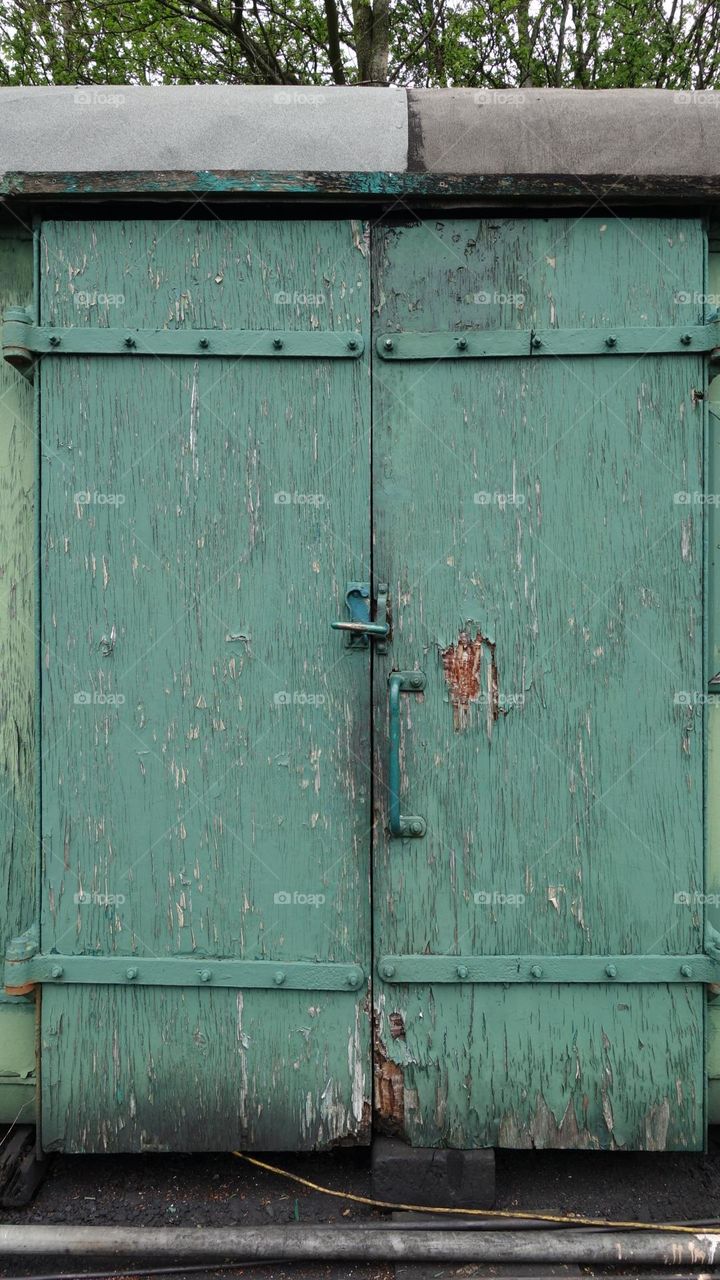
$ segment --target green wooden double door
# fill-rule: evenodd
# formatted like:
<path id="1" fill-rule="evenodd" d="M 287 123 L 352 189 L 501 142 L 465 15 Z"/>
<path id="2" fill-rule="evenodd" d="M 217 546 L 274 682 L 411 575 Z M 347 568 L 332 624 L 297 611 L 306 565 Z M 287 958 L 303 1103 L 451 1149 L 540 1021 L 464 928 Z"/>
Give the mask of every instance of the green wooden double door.
<path id="1" fill-rule="evenodd" d="M 701 1148 L 704 1138 L 704 990 L 688 959 L 703 953 L 703 745 L 697 691 L 703 689 L 703 356 L 666 338 L 697 319 L 706 253 L 698 220 L 470 218 L 375 226 L 349 220 L 45 222 L 40 233 L 37 318 L 60 338 L 39 362 L 42 790 L 41 954 L 48 959 L 40 1013 L 43 1144 L 75 1151 L 316 1148 L 395 1132 L 415 1145 Z M 334 621 L 381 622 L 385 605 L 389 637 L 333 629 Z"/>

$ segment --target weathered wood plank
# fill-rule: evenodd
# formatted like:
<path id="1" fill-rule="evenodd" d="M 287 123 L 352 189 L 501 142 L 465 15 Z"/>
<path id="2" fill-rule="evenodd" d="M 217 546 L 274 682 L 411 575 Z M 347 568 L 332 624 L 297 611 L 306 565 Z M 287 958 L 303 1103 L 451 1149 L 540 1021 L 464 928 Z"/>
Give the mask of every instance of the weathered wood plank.
<path id="1" fill-rule="evenodd" d="M 117 956 L 201 956 L 348 962 L 369 970 L 369 654 L 348 651 L 329 623 L 344 616 L 344 583 L 368 577 L 369 384 L 364 360 L 255 361 L 71 357 L 43 361 L 43 573 L 44 873 L 42 949 Z M 86 1151 L 176 1145 L 215 1150 L 231 1144 L 314 1147 L 346 1139 L 368 1141 L 369 1033 L 365 995 L 251 992 L 240 1030 L 234 992 L 106 990 L 48 991 L 43 1011 L 45 1144 Z M 142 328 L 368 329 L 368 262 L 362 225 L 349 223 L 46 223 L 42 251 L 42 323 L 104 325 L 113 306 L 124 322 Z"/>
<path id="2" fill-rule="evenodd" d="M 0 947 L 3 955 L 9 940 L 30 926 L 34 917 L 35 811 L 35 695 L 36 673 L 34 492 L 35 444 L 32 389 L 21 375 L 0 360 L 0 810 L 2 897 L 3 908 L 0 918 Z M 23 230 L 0 230 L 0 315 L 9 306 L 26 306 L 32 299 L 32 240 Z"/>
<path id="3" fill-rule="evenodd" d="M 685 954 L 702 949 L 703 834 L 702 713 L 694 694 L 702 689 L 702 503 L 703 413 L 697 394 L 705 379 L 701 358 L 664 356 L 440 363 L 426 367 L 374 362 L 376 565 L 390 583 L 395 628 L 392 658 L 376 663 L 376 774 L 386 780 L 385 686 L 389 665 L 426 672 L 426 693 L 402 703 L 405 803 L 427 819 L 427 837 L 404 843 L 380 839 L 376 857 L 375 932 L 380 953 L 498 955 Z M 417 1143 L 700 1147 L 703 1142 L 703 988 L 684 991 L 575 989 L 420 987 L 380 990 L 380 1115 Z M 692 302 L 703 290 L 703 233 L 698 220 L 623 221 L 588 218 L 581 221 L 437 221 L 388 231 L 377 264 L 378 328 L 410 330 L 514 328 L 518 307 L 533 329 L 610 325 L 667 325 L 700 318 Z"/>
<path id="4" fill-rule="evenodd" d="M 438 200 L 465 200 L 474 196 L 503 208 L 520 203 L 525 213 L 529 200 L 544 210 L 549 205 L 587 205 L 589 195 L 615 206 L 652 206 L 716 201 L 720 195 L 720 179 L 714 174 L 639 174 L 635 172 L 584 174 L 557 172 L 530 174 L 474 174 L 380 171 L 368 172 L 240 170 L 151 170 L 83 173 L 7 171 L 0 176 L 0 195 L 12 197 L 57 197 L 67 200 L 88 195 L 128 197 L 160 193 L 225 197 L 237 193 L 284 198 L 305 194 L 321 197 L 336 196 L 357 201 L 357 197 L 379 200 L 403 196 L 437 205 Z"/>
<path id="5" fill-rule="evenodd" d="M 346 994 L 153 988 L 81 987 L 69 993 L 50 986 L 43 990 L 42 1038 L 44 1147 L 72 1152 L 225 1150 L 240 1147 L 263 1150 L 316 1149 L 346 1140 L 367 1142 L 369 1069 L 366 1004 Z"/>
<path id="6" fill-rule="evenodd" d="M 35 615 L 35 511 L 34 482 L 36 451 L 32 389 L 12 368 L 0 360 L 0 808 L 2 909 L 0 913 L 0 955 L 4 955 L 8 942 L 31 925 L 35 912 L 36 833 L 35 828 L 36 768 L 35 764 L 37 655 Z M 0 1122 L 32 1122 L 35 1112 L 34 1034 L 34 1008 L 27 1002 L 0 1000 Z M 30 234 L 18 225 L 0 228 L 0 317 L 8 307 L 28 305 L 33 295 L 32 241 Z"/>

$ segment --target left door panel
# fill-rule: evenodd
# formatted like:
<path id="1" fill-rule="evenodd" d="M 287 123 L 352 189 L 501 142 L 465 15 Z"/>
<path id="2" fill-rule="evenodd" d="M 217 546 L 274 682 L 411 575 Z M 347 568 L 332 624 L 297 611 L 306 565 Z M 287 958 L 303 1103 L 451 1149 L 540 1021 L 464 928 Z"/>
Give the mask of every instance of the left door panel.
<path id="1" fill-rule="evenodd" d="M 145 355 L 126 348 L 124 354 L 51 354 L 40 360 L 41 473 L 42 953 L 69 957 L 62 974 L 42 987 L 42 1106 L 44 1147 L 76 1151 L 318 1148 L 343 1140 L 368 1142 L 371 1080 L 366 978 L 369 973 L 369 651 L 346 648 L 329 623 L 344 616 L 346 582 L 369 578 L 369 389 L 366 358 L 267 356 Z M 369 332 L 368 270 L 362 226 L 344 222 L 46 222 L 39 247 L 41 325 L 116 331 L 121 353 L 123 332 L 215 330 Z M 219 961 L 272 961 L 265 977 L 218 986 Z M 357 966 L 357 988 L 317 989 L 311 966 Z M 88 966 L 109 957 L 122 964 L 110 983 Z M 198 961 L 186 984 L 177 985 L 178 965 Z M 83 977 L 73 981 L 73 957 L 83 957 Z"/>

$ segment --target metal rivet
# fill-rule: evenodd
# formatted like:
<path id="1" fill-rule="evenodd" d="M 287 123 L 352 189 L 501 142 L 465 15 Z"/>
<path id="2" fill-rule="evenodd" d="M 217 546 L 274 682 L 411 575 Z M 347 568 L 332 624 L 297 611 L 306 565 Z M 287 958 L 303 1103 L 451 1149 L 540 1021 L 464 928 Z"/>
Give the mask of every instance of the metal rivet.
<path id="1" fill-rule="evenodd" d="M 456 339 L 456 348 L 462 351 L 466 350 L 468 345 L 467 339 L 463 337 Z"/>
<path id="2" fill-rule="evenodd" d="M 614 348 L 617 344 L 617 338 L 613 335 L 606 337 L 605 342 L 606 346 L 610 348 Z"/>
<path id="3" fill-rule="evenodd" d="M 613 964 L 608 964 L 605 968 L 605 972 L 608 978 L 612 979 L 616 978 L 617 974 L 617 967 Z"/>
<path id="4" fill-rule="evenodd" d="M 538 979 L 542 977 L 543 971 L 541 966 L 537 965 L 533 965 L 530 971 L 532 978 Z"/>
<path id="5" fill-rule="evenodd" d="M 680 340 L 683 345 L 690 345 L 692 341 L 692 335 L 687 333 L 681 336 Z"/>
<path id="6" fill-rule="evenodd" d="M 199 346 L 203 349 L 208 349 L 210 344 L 208 339 L 204 337 L 199 340 Z"/>
<path id="7" fill-rule="evenodd" d="M 392 351 L 394 348 L 394 343 L 392 339 L 386 338 L 384 341 L 384 349 L 387 351 Z"/>
<path id="8" fill-rule="evenodd" d="M 356 350 L 358 346 L 357 338 L 350 338 L 347 343 L 347 348 L 352 351 Z"/>
<path id="9" fill-rule="evenodd" d="M 392 979 L 395 973 L 395 969 L 394 965 L 390 964 L 384 964 L 381 969 L 381 976 L 385 979 Z"/>
<path id="10" fill-rule="evenodd" d="M 542 340 L 537 337 L 533 337 L 531 343 L 532 347 L 535 349 L 540 349 L 542 346 Z"/>
<path id="11" fill-rule="evenodd" d="M 59 965 L 53 965 L 51 969 L 50 974 L 51 978 L 56 979 L 60 979 L 63 975 L 63 967 Z"/>
<path id="12" fill-rule="evenodd" d="M 277 985 L 282 985 L 285 980 L 285 973 L 282 971 L 277 971 L 274 975 L 274 983 Z"/>
<path id="13" fill-rule="evenodd" d="M 466 979 L 468 976 L 468 969 L 466 965 L 462 964 L 457 966 L 456 971 L 458 978 L 462 979 Z"/>
<path id="14" fill-rule="evenodd" d="M 60 337 L 56 335 L 51 335 L 49 339 L 50 346 L 55 347 L 59 346 L 61 341 Z"/>
<path id="15" fill-rule="evenodd" d="M 346 985 L 353 987 L 357 987 L 362 980 L 362 974 L 357 971 L 351 971 L 346 978 Z"/>
<path id="16" fill-rule="evenodd" d="M 283 340 L 279 338 L 275 338 L 273 341 L 273 345 L 274 349 L 278 350 L 282 349 L 284 345 Z"/>
<path id="17" fill-rule="evenodd" d="M 138 974 L 138 970 L 134 967 L 129 967 L 126 971 L 125 975 L 127 980 L 131 981 L 137 978 Z"/>
<path id="18" fill-rule="evenodd" d="M 681 975 L 685 978 L 692 978 L 692 967 L 688 964 L 683 964 L 680 969 Z"/>
<path id="19" fill-rule="evenodd" d="M 203 969 L 199 975 L 202 982 L 206 983 L 210 981 L 212 976 L 211 971 L 207 969 Z"/>

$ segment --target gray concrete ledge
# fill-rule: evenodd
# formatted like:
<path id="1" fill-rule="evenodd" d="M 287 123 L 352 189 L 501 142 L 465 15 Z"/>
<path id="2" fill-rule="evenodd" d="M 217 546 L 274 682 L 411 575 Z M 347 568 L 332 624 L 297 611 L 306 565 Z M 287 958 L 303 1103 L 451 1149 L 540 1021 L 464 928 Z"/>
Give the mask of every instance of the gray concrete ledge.
<path id="1" fill-rule="evenodd" d="M 0 88 L 0 173 L 143 171 L 243 170 L 290 171 L 404 171 L 407 154 L 407 107 L 405 91 L 396 89 L 250 86 L 92 86 L 83 88 L 67 87 Z"/>
<path id="2" fill-rule="evenodd" d="M 409 90 L 408 99 L 410 122 L 410 167 L 421 172 L 455 174 L 578 175 L 713 177 L 720 173 L 720 92 L 697 93 L 659 90 L 538 90 Z"/>
<path id="3" fill-rule="evenodd" d="M 720 193 L 720 92 L 697 93 L 657 90 L 413 90 L 341 87 L 207 86 L 103 86 L 81 87 L 0 88 L 0 193 L 33 195 L 165 191 L 403 195 L 423 195 L 569 198 L 615 194 L 624 200 L 658 195 L 681 200 L 717 198 Z"/>

